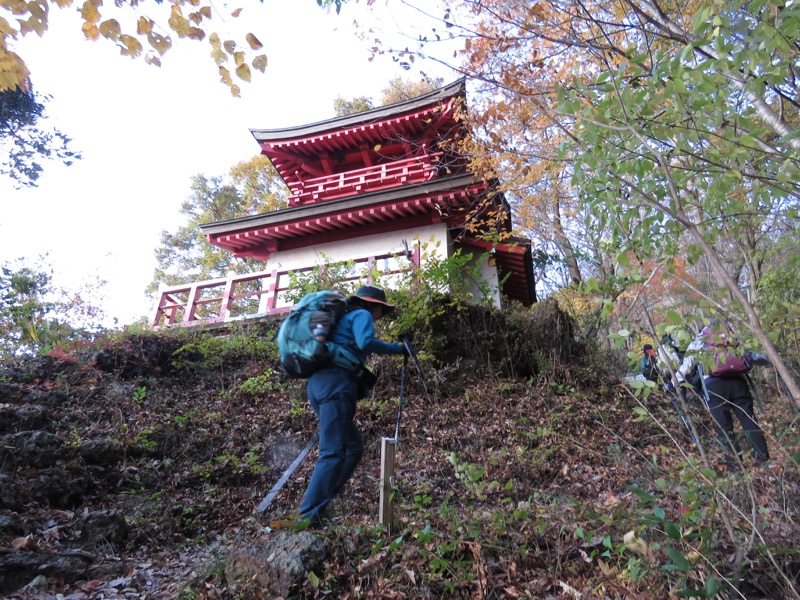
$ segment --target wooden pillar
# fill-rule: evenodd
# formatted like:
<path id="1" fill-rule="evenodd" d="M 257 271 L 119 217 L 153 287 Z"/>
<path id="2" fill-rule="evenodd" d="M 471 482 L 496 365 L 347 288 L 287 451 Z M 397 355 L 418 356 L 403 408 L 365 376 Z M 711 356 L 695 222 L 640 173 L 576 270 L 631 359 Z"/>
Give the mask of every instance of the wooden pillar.
<path id="1" fill-rule="evenodd" d="M 396 443 L 396 439 L 383 437 L 381 447 L 381 482 L 379 504 L 379 522 L 385 526 L 388 533 L 391 533 L 393 517 L 393 489 Z"/>

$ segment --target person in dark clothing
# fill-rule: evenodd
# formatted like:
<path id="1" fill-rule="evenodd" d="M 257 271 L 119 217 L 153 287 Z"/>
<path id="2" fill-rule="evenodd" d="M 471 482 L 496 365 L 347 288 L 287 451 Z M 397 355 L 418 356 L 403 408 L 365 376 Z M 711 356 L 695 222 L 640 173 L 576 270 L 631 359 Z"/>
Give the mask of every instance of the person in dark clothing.
<path id="1" fill-rule="evenodd" d="M 319 450 L 317 462 L 299 508 L 299 520 L 309 520 L 312 527 L 320 527 L 322 517 L 327 506 L 353 474 L 363 455 L 363 443 L 361 435 L 354 422 L 357 401 L 366 395 L 367 391 L 359 385 L 358 374 L 336 365 L 330 365 L 312 374 L 307 383 L 307 398 L 319 421 Z M 402 344 L 384 342 L 374 337 L 374 321 L 391 312 L 395 307 L 387 303 L 385 291 L 373 286 L 362 286 L 350 300 L 351 308 L 337 322 L 328 340 L 348 348 L 363 365 L 369 354 L 404 354 Z"/>
<path id="2" fill-rule="evenodd" d="M 643 355 L 640 361 L 640 373 L 648 380 L 656 382 L 659 380 L 659 370 L 657 364 L 657 356 L 652 345 L 646 343 L 643 347 Z"/>
<path id="3" fill-rule="evenodd" d="M 738 462 L 739 450 L 735 440 L 733 426 L 733 413 L 738 418 L 750 446 L 753 458 L 757 464 L 763 463 L 769 460 L 769 456 L 765 436 L 755 417 L 754 410 L 754 403 L 745 374 L 734 377 L 723 378 L 717 377 L 706 377 L 705 382 L 705 387 L 708 393 L 708 407 L 717 428 L 719 439 L 725 451 L 726 464 L 733 469 L 738 468 Z"/>
<path id="4" fill-rule="evenodd" d="M 701 396 L 705 395 L 707 406 L 714 421 L 720 443 L 725 453 L 725 462 L 730 469 L 737 469 L 739 465 L 739 450 L 736 443 L 733 427 L 733 414 L 735 414 L 741 425 L 750 446 L 753 457 L 757 464 L 766 462 L 769 458 L 765 436 L 755 417 L 754 410 L 754 402 L 745 373 L 726 377 L 703 376 L 700 354 L 707 351 L 705 327 L 688 347 L 683 362 L 675 374 L 679 384 L 683 384 L 693 372 L 699 375 L 696 387 L 697 393 Z"/>

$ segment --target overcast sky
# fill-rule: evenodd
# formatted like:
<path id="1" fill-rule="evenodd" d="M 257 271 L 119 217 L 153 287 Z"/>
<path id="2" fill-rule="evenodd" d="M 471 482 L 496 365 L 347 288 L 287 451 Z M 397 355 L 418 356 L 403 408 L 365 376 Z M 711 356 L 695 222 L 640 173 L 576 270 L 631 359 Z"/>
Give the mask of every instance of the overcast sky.
<path id="1" fill-rule="evenodd" d="M 72 147 L 85 157 L 69 168 L 48 161 L 37 188 L 18 190 L 0 175 L 0 263 L 20 257 L 31 258 L 48 252 L 57 283 L 70 287 L 97 276 L 109 282 L 104 288 L 106 313 L 124 325 L 152 312 L 152 302 L 143 295 L 156 267 L 154 252 L 162 230 L 174 231 L 184 222 L 179 207 L 188 194 L 192 175 L 225 175 L 232 165 L 259 153 L 249 128 L 273 129 L 332 118 L 334 98 L 365 96 L 376 98 L 389 79 L 398 76 L 418 78 L 418 72 L 405 72 L 386 58 L 368 62 L 370 41 L 359 39 L 352 20 L 369 23 L 362 4 L 346 4 L 340 16 L 318 8 L 315 0 L 267 0 L 214 6 L 225 15 L 244 4 L 240 19 L 213 24 L 231 34 L 244 26 L 261 40 L 268 58 L 266 73 L 255 76 L 252 84 L 241 83 L 243 97 L 237 100 L 218 80 L 216 69 L 208 56 L 209 44 L 181 42 L 164 56 L 161 69 L 122 56 L 107 42 L 83 41 L 76 8 L 51 11 L 51 28 L 43 38 L 27 35 L 14 48 L 27 61 L 36 91 L 53 97 L 45 109 L 50 118 L 43 124 L 57 127 L 73 139 Z M 435 65 L 425 64 L 422 69 L 448 83 L 458 76 Z M 384 12 L 379 35 L 386 37 L 398 15 Z M 144 2 L 142 12 L 154 5 Z"/>

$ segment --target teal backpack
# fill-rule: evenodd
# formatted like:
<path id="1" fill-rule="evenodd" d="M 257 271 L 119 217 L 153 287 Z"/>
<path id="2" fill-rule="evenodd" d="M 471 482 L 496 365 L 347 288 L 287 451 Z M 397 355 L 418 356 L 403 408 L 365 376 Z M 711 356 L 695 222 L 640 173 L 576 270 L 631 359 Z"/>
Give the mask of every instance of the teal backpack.
<path id="1" fill-rule="evenodd" d="M 307 378 L 318 370 L 330 364 L 334 364 L 355 372 L 362 366 L 360 360 L 344 346 L 326 341 L 339 318 L 349 310 L 349 299 L 339 292 L 324 290 L 308 294 L 301 299 L 282 323 L 277 334 L 280 362 L 289 376 L 295 378 Z"/>

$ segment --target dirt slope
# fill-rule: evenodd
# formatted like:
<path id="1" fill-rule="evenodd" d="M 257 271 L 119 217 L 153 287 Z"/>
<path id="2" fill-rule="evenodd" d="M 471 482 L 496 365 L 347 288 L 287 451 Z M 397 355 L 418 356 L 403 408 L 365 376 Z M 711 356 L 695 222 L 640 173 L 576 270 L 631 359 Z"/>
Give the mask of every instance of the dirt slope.
<path id="1" fill-rule="evenodd" d="M 797 468 L 788 458 L 798 447 L 790 409 L 779 399 L 767 401 L 767 426 L 774 460 L 770 467 L 712 480 L 685 462 L 699 453 L 668 399 L 653 396 L 640 404 L 614 375 L 577 357 L 581 347 L 552 333 L 563 325 L 557 315 L 540 343 L 519 323 L 486 321 L 483 335 L 471 315 L 460 314 L 445 324 L 452 337 L 441 340 L 438 354 L 423 360 L 428 386 L 409 371 L 397 461 L 394 525 L 389 535 L 376 525 L 381 437 L 395 435 L 402 361 L 388 357 L 374 363 L 380 381 L 372 398 L 360 404 L 357 419 L 368 447 L 357 475 L 331 509 L 332 524 L 322 532 L 328 555 L 324 568 L 296 590 L 300 597 L 440 598 L 667 598 L 681 590 L 731 581 L 746 598 L 789 598 L 798 585 Z M 287 526 L 314 465 L 311 453 L 264 516 L 253 510 L 316 429 L 300 382 L 284 381 L 275 367 L 271 327 L 263 325 L 227 333 L 141 335 L 105 341 L 104 351 L 77 352 L 4 366 L 0 384 L 0 485 L 0 558 L 40 555 L 82 557 L 73 568 L 24 581 L 0 570 L 8 598 L 235 598 L 223 574 L 226 552 Z M 622 535 L 635 528 L 650 546 L 640 555 L 624 547 Z M 707 420 L 700 406 L 690 407 L 708 444 Z M 539 343 L 536 356 L 517 341 L 510 327 L 523 332 L 525 343 Z M 747 558 L 737 570 L 729 560 L 744 545 Z M 260 597 L 252 589 L 238 597 Z M 642 414 L 647 410 L 665 426 Z"/>

